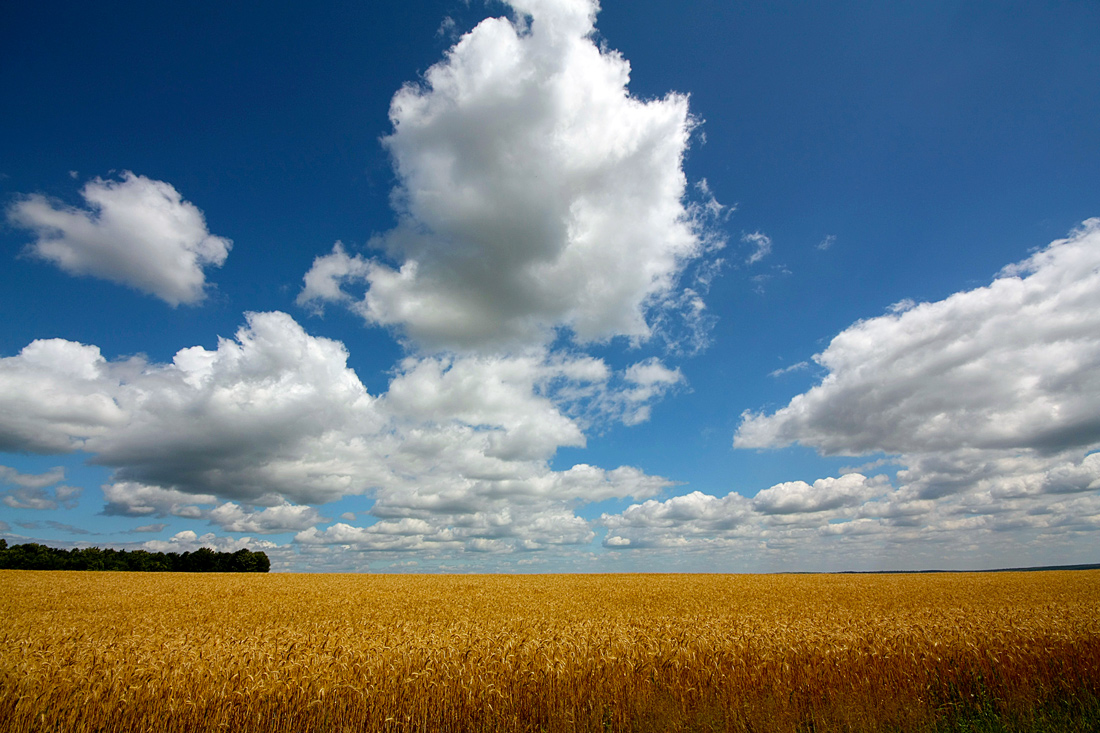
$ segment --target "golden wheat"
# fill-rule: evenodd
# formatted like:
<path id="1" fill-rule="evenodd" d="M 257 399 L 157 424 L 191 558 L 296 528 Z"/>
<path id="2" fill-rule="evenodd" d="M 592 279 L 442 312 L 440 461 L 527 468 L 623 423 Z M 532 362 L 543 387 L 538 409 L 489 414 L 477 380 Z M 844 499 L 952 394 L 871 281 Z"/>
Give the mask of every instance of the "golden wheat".
<path id="1" fill-rule="evenodd" d="M 1093 710 L 1100 693 L 1100 571 L 1025 573 L 843 576 L 763 575 L 424 576 L 131 574 L 0 571 L 0 727 L 7 731 L 354 731 L 835 730 L 926 729 L 951 716 L 980 714 L 992 704 L 1003 719 L 1024 720 L 1049 706 Z"/>

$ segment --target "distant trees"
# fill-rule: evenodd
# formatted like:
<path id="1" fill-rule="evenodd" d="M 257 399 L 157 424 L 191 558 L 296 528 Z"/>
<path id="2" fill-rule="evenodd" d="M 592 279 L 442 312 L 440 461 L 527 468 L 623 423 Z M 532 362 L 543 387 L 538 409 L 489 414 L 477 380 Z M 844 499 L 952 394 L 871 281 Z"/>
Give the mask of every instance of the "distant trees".
<path id="1" fill-rule="evenodd" d="M 92 547 L 68 550 L 50 547 L 36 543 L 29 543 L 9 546 L 5 540 L 0 539 L 0 569 L 53 570 L 95 570 L 161 572 L 270 572 L 270 561 L 265 552 L 254 552 L 244 549 L 231 553 L 217 552 L 208 548 L 201 548 L 193 552 L 175 553 L 151 552 L 144 550 L 127 551 Z"/>

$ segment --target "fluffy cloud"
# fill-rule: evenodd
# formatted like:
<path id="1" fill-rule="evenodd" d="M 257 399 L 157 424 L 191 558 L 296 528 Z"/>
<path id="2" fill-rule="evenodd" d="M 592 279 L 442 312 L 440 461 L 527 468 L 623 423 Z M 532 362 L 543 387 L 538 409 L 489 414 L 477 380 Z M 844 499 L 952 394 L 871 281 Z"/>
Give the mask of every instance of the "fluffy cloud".
<path id="1" fill-rule="evenodd" d="M 247 549 L 251 551 L 266 551 L 269 555 L 279 547 L 274 543 L 249 537 L 235 538 L 218 536 L 213 533 L 206 533 L 201 536 L 190 530 L 185 530 L 177 533 L 167 541 L 159 540 L 150 540 L 141 544 L 141 548 L 154 552 L 174 552 L 178 553 L 191 552 L 205 547 L 216 551 L 232 553 L 242 549 Z"/>
<path id="2" fill-rule="evenodd" d="M 736 493 L 731 493 L 722 499 L 695 491 L 690 494 L 674 497 L 664 501 L 651 500 L 631 506 L 618 515 L 603 515 L 601 522 L 615 533 L 604 543 L 610 546 L 626 546 L 639 547 L 654 543 L 644 540 L 636 535 L 632 538 L 620 536 L 632 529 L 658 530 L 657 535 L 666 542 L 673 536 L 680 543 L 688 536 L 710 536 L 735 529 L 751 515 L 751 506 L 748 500 Z"/>
<path id="3" fill-rule="evenodd" d="M 897 454 L 895 481 L 854 472 L 837 477 L 777 484 L 748 499 L 733 493 L 721 499 L 698 492 L 661 501 L 651 500 L 603 517 L 606 548 L 720 552 L 752 566 L 777 558 L 787 567 L 800 562 L 806 569 L 848 567 L 926 567 L 943 561 L 945 546 L 967 551 L 968 564 L 995 566 L 1021 546 L 1034 547 L 1036 564 L 1061 561 L 1089 545 L 1100 526 L 1100 297 L 1100 220 L 1091 220 L 1067 237 L 1004 269 L 991 284 L 932 303 L 901 302 L 886 315 L 859 322 L 838 335 L 814 361 L 828 371 L 823 381 L 773 414 L 744 414 L 733 445 L 742 448 L 777 448 L 796 441 L 827 454 Z"/>
<path id="4" fill-rule="evenodd" d="M 196 505 L 217 503 L 217 498 L 211 495 L 189 494 L 173 489 L 147 485 L 136 482 L 120 481 L 102 486 L 102 491 L 107 502 L 103 511 L 104 515 L 138 517 L 155 516 L 160 517 L 172 515 L 189 518 L 199 518 L 203 511 Z"/>
<path id="5" fill-rule="evenodd" d="M 865 564 L 886 544 L 919 549 L 938 544 L 992 548 L 1030 539 L 1045 548 L 1064 545 L 1076 535 L 1100 529 L 1100 279 L 1100 220 L 1094 219 L 1019 263 L 1004 268 L 993 283 L 931 303 L 900 302 L 885 315 L 858 322 L 838 335 L 814 361 L 828 372 L 820 383 L 772 414 L 745 412 L 733 443 L 738 448 L 777 448 L 796 442 L 829 454 L 888 453 L 900 467 L 892 484 L 884 476 L 869 481 L 854 473 L 835 479 L 780 484 L 760 492 L 752 499 L 754 538 L 765 546 L 790 545 L 824 552 L 834 540 L 860 549 Z M 690 542 L 694 525 L 656 536 L 637 520 L 641 508 L 606 520 L 619 539 L 612 546 Z M 732 542 L 729 536 L 714 535 L 711 539 Z"/>
<path id="6" fill-rule="evenodd" d="M 908 455 L 904 457 L 906 466 L 897 476 L 906 494 L 915 499 L 935 499 L 962 492 L 982 492 L 996 498 L 1013 498 L 1043 494 L 1070 494 L 1100 489 L 1100 454 L 1094 453 L 1083 455 L 1078 451 L 1066 451 L 1052 456 L 1028 451 L 1001 451 L 961 449 L 938 453 Z"/>
<path id="7" fill-rule="evenodd" d="M 150 364 L 138 359 L 107 363 L 96 347 L 58 340 L 33 342 L 15 357 L 0 360 L 0 446 L 9 451 L 63 452 L 79 448 L 93 454 L 96 463 L 117 468 L 116 485 L 107 496 L 112 508 L 123 514 L 164 513 L 166 507 L 181 503 L 177 495 L 149 494 L 156 489 L 247 500 L 253 503 L 278 504 L 284 498 L 322 501 L 365 490 L 344 459 L 362 448 L 355 441 L 378 432 L 380 421 L 372 412 L 372 399 L 346 364 L 347 353 L 341 343 L 309 336 L 287 314 L 251 314 L 235 339 L 221 339 L 215 351 L 197 347 L 180 350 L 171 364 Z"/>
<path id="8" fill-rule="evenodd" d="M 172 185 L 127 172 L 118 181 L 95 178 L 80 190 L 88 208 L 82 210 L 65 206 L 36 194 L 24 197 L 8 209 L 10 223 L 36 232 L 37 240 L 27 247 L 30 254 L 52 262 L 71 275 L 90 275 L 130 286 L 155 296 L 174 306 L 196 303 L 204 299 L 206 286 L 204 268 L 223 264 L 231 247 L 232 241 L 209 233 L 202 212 L 180 195 Z"/>
<path id="9" fill-rule="evenodd" d="M 457 550 L 461 543 L 454 542 L 449 533 L 437 531 L 423 520 L 405 519 L 393 522 L 380 522 L 366 528 L 352 526 L 342 522 L 334 524 L 322 531 L 315 528 L 309 528 L 297 534 L 295 539 L 297 543 L 308 546 L 338 545 L 359 550 L 378 551 L 410 551 L 448 548 Z"/>
<path id="10" fill-rule="evenodd" d="M 424 548 L 445 541 L 473 551 L 491 539 L 496 549 L 524 550 L 589 541 L 593 530 L 573 513 L 575 504 L 631 496 L 644 500 L 671 484 L 627 465 L 610 470 L 582 464 L 556 471 L 549 464 L 559 446 L 584 446 L 586 429 L 612 421 L 636 422 L 652 402 L 683 379 L 678 371 L 650 358 L 616 372 L 598 358 L 536 349 L 516 355 L 415 357 L 399 363 L 387 392 L 372 397 L 349 367 L 344 344 L 310 335 L 286 313 L 252 313 L 233 339 L 221 338 L 216 349 L 184 348 L 166 365 L 135 359 L 109 363 L 95 347 L 67 342 L 35 342 L 16 357 L 0 361 L 0 387 L 7 373 L 21 378 L 11 392 L 0 391 L 0 434 L 11 435 L 14 447 L 87 451 L 94 462 L 115 469 L 113 480 L 102 487 L 107 515 L 203 519 L 227 531 L 257 534 L 302 531 L 300 545 L 334 544 L 337 530 L 308 534 L 323 518 L 314 506 L 354 494 L 373 499 L 363 538 Z M 111 408 L 93 425 L 50 412 L 59 396 L 75 394 Z M 46 480 L 8 470 L 7 475 L 28 485 Z M 399 542 L 391 526 L 418 529 Z M 33 497 L 22 489 L 7 498 L 27 504 Z"/>
<path id="11" fill-rule="evenodd" d="M 314 507 L 295 505 L 285 502 L 261 509 L 246 507 L 233 502 L 219 503 L 215 495 L 199 495 L 133 482 L 122 481 L 102 486 L 107 503 L 102 512 L 106 515 L 137 517 L 173 516 L 191 519 L 204 519 L 226 531 L 261 534 L 271 534 L 301 530 L 326 520 Z M 160 531 L 156 529 L 144 530 L 139 527 L 134 531 Z M 164 528 L 164 524 L 148 526 Z M 218 504 L 211 509 L 206 505 Z"/>
<path id="12" fill-rule="evenodd" d="M 603 544 L 611 548 L 699 548 L 756 542 L 775 534 L 777 528 L 798 528 L 826 526 L 832 521 L 857 518 L 860 507 L 873 498 L 881 497 L 892 490 L 885 477 L 868 478 L 856 472 L 839 477 L 818 479 L 811 484 L 800 481 L 778 484 L 759 492 L 753 500 L 734 492 L 720 498 L 697 491 L 662 501 L 652 500 L 632 505 L 619 514 L 604 514 L 599 522 L 610 531 Z"/>
<path id="13" fill-rule="evenodd" d="M 392 196 L 401 224 L 376 242 L 392 264 L 348 254 L 340 244 L 313 263 L 298 301 L 303 304 L 343 303 L 360 313 L 369 323 L 399 327 L 423 348 L 478 348 L 540 344 L 550 340 L 559 326 L 569 328 L 578 342 L 602 341 L 619 335 L 644 341 L 669 309 L 698 318 L 700 301 L 675 292 L 684 267 L 721 242 L 701 224 L 722 207 L 685 204 L 686 179 L 680 165 L 694 125 L 685 96 L 676 94 L 645 102 L 628 94 L 629 64 L 617 52 L 601 50 L 591 38 L 598 5 L 594 0 L 513 1 L 516 19 L 488 18 L 467 34 L 416 84 L 407 85 L 394 96 L 389 114 L 395 130 L 384 140 L 400 181 Z M 359 285 L 365 292 L 353 295 L 348 289 Z"/>
<path id="14" fill-rule="evenodd" d="M 506 459 L 546 459 L 560 446 L 584 446 L 585 439 L 580 425 L 560 412 L 548 394 L 555 381 L 566 380 L 575 387 L 600 386 L 608 377 L 608 371 L 602 363 L 591 359 L 560 361 L 548 365 L 543 354 L 531 354 L 512 358 L 488 357 L 409 359 L 404 362 L 402 371 L 391 384 L 385 399 L 389 411 L 403 420 L 418 423 L 430 422 L 483 427 L 491 430 L 492 444 L 486 454 Z"/>
<path id="15" fill-rule="evenodd" d="M 426 518 L 410 517 L 383 520 L 366 527 L 357 527 L 341 522 L 322 530 L 309 528 L 296 535 L 295 542 L 304 546 L 337 545 L 360 551 L 388 552 L 416 550 L 433 552 L 452 551 L 505 553 L 542 550 L 546 548 L 589 544 L 596 536 L 587 522 L 559 503 L 541 501 L 525 504 L 495 500 L 477 511 L 449 517 L 449 521 L 440 521 L 443 517 L 426 513 Z"/>
<path id="16" fill-rule="evenodd" d="M 685 382 L 680 370 L 651 357 L 617 371 L 592 356 L 548 348 L 563 329 L 579 344 L 624 336 L 636 343 L 660 333 L 672 352 L 702 348 L 709 320 L 701 295 L 719 264 L 703 257 L 724 243 L 708 226 L 725 212 L 702 183 L 702 203 L 688 203 L 682 158 L 695 124 L 682 94 L 644 102 L 628 94 L 629 65 L 619 54 L 599 48 L 592 38 L 598 5 L 591 0 L 514 0 L 514 18 L 489 18 L 461 38 L 418 84 L 407 85 L 393 97 L 390 114 L 394 132 L 384 139 L 399 181 L 392 198 L 400 224 L 371 243 L 383 253 L 375 260 L 349 251 L 339 242 L 307 272 L 298 303 L 315 310 L 336 303 L 359 313 L 369 323 L 398 328 L 414 355 L 399 363 L 387 392 L 374 399 L 363 416 L 335 432 L 325 446 L 313 446 L 308 456 L 336 456 L 360 484 L 344 490 L 375 499 L 359 527 L 354 515 L 326 529 L 306 527 L 295 538 L 302 548 L 341 546 L 380 552 L 415 549 L 502 553 L 588 543 L 595 537 L 589 523 L 574 514 L 574 504 L 628 496 L 645 499 L 672 484 L 628 466 L 610 470 L 582 464 L 557 472 L 548 463 L 560 447 L 583 447 L 589 429 L 617 421 L 631 426 L 649 419 L 653 403 Z M 682 286 L 692 265 L 696 265 L 694 288 Z"/>
<path id="17" fill-rule="evenodd" d="M 604 514 L 598 522 L 609 530 L 602 544 L 610 550 L 646 550 L 665 553 L 693 569 L 740 568 L 778 567 L 811 570 L 954 567 L 1004 567 L 1006 557 L 1020 558 L 1021 547 L 1027 548 L 1028 564 L 1091 562 L 1090 552 L 1100 527 L 1100 454 L 1093 454 L 1080 462 L 1063 464 L 1057 472 L 1067 493 L 1058 493 L 1048 481 L 1049 471 L 1009 494 L 1005 482 L 989 481 L 934 500 L 916 498 L 912 486 L 904 484 L 896 488 L 883 476 L 871 478 L 855 473 L 808 482 L 787 482 L 762 490 L 752 500 L 735 493 L 720 498 L 699 492 L 635 504 L 616 514 Z"/>
<path id="18" fill-rule="evenodd" d="M 648 420 L 651 412 L 650 403 L 685 381 L 679 369 L 670 369 L 654 357 L 630 366 L 625 373 L 625 380 L 630 384 L 629 388 L 622 391 L 617 395 L 622 405 L 622 421 L 628 425 L 635 425 Z"/>
<path id="19" fill-rule="evenodd" d="M 35 340 L 14 357 L 0 358 L 0 451 L 17 452 L 58 453 L 80 448 L 85 440 L 125 423 L 125 414 L 110 394 L 119 384 L 109 373 L 108 365 L 97 347 L 58 339 Z M 126 371 L 126 365 L 116 365 L 115 371 Z"/>
<path id="20" fill-rule="evenodd" d="M 883 492 L 888 483 L 885 476 L 870 480 L 858 473 L 835 478 L 818 479 L 812 485 L 799 481 L 781 483 L 759 492 L 752 501 L 753 509 L 766 514 L 790 514 L 821 511 L 858 506 Z"/>
<path id="21" fill-rule="evenodd" d="M 654 357 L 631 365 L 619 374 L 612 371 L 602 360 L 535 349 L 516 355 L 421 357 L 406 359 L 383 399 L 386 413 L 403 424 L 475 427 L 491 441 L 484 451 L 487 456 L 509 460 L 539 460 L 549 458 L 560 446 L 583 447 L 585 442 L 584 428 L 591 424 L 618 420 L 630 426 L 648 420 L 652 404 L 685 380 L 679 370 L 669 368 Z"/>
<path id="22" fill-rule="evenodd" d="M 347 456 L 357 450 L 356 436 L 374 432 L 378 426 L 370 397 L 353 371 L 346 366 L 347 352 L 341 343 L 309 335 L 285 313 L 248 314 L 248 325 L 238 331 L 235 340 L 221 339 L 215 351 L 194 347 L 179 351 L 170 365 L 147 365 L 141 374 L 116 390 L 116 399 L 128 415 L 125 423 L 85 444 L 98 463 L 118 468 L 117 477 L 121 480 L 263 504 L 278 504 L 283 498 L 293 501 L 329 501 L 347 493 L 362 493 L 369 475 L 356 476 L 346 463 Z"/>
<path id="23" fill-rule="evenodd" d="M 270 534 L 301 530 L 315 525 L 326 520 L 315 508 L 307 506 L 298 506 L 286 503 L 256 511 L 249 511 L 234 503 L 228 502 L 213 509 L 206 517 L 226 531 L 247 533 Z"/>
<path id="24" fill-rule="evenodd" d="M 822 382 L 772 415 L 745 413 L 733 444 L 740 448 L 779 447 L 796 441 L 827 454 L 928 453 L 960 449 L 1027 450 L 1048 453 L 1100 444 L 1100 220 L 1092 219 L 1066 239 L 1055 241 L 1023 262 L 1007 267 L 990 285 L 956 294 L 942 301 L 912 305 L 897 312 L 858 322 L 835 337 L 826 350 L 813 358 L 829 372 Z"/>

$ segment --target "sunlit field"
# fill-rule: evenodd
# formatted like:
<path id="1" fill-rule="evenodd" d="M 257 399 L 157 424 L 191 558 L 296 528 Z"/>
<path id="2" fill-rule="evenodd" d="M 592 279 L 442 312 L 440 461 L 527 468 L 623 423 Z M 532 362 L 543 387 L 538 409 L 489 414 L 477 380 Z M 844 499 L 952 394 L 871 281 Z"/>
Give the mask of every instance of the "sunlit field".
<path id="1" fill-rule="evenodd" d="M 0 727 L 5 731 L 781 731 L 1095 730 L 1100 718 L 1100 571 L 913 575 L 747 575 L 432 576 L 197 574 L 0 571 Z"/>

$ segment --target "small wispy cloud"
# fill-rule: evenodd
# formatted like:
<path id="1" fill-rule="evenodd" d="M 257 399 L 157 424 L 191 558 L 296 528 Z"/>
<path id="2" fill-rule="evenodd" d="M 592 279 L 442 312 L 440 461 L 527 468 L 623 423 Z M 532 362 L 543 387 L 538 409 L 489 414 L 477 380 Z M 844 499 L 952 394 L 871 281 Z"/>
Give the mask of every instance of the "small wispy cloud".
<path id="1" fill-rule="evenodd" d="M 442 38 L 448 38 L 453 39 L 456 35 L 457 23 L 451 16 L 446 16 L 439 27 L 436 32 L 436 36 Z"/>
<path id="2" fill-rule="evenodd" d="M 74 535 L 98 535 L 98 532 L 93 532 L 83 528 L 51 520 L 48 520 L 43 523 L 51 528 Z"/>
<path id="3" fill-rule="evenodd" d="M 830 249 L 836 240 L 836 235 L 828 234 L 816 245 L 816 249 L 823 251 Z"/>
<path id="4" fill-rule="evenodd" d="M 775 370 L 769 373 L 769 376 L 775 378 L 790 373 L 804 370 L 810 368 L 810 363 L 806 361 L 803 361 Z"/>
<path id="5" fill-rule="evenodd" d="M 892 314 L 899 314 L 907 312 L 917 306 L 917 302 L 910 298 L 906 298 L 888 306 L 887 311 Z"/>
<path id="6" fill-rule="evenodd" d="M 165 523 L 157 523 L 155 524 L 143 525 L 130 530 L 131 533 L 155 533 L 163 531 L 168 525 Z"/>
<path id="7" fill-rule="evenodd" d="M 738 209 L 738 204 L 724 205 L 718 202 L 710 187 L 706 178 L 701 178 L 694 186 L 704 200 L 702 207 L 706 211 L 707 215 L 715 219 L 728 220 L 731 214 Z"/>
<path id="8" fill-rule="evenodd" d="M 746 260 L 746 264 L 751 265 L 761 260 L 771 253 L 772 245 L 772 241 L 769 236 L 759 231 L 751 233 L 744 234 L 741 239 L 742 242 L 753 245 L 754 249 Z"/>
<path id="9" fill-rule="evenodd" d="M 82 488 L 62 485 L 52 489 L 33 486 L 22 486 L 8 492 L 0 498 L 3 504 L 14 509 L 49 510 L 56 510 L 60 507 L 69 508 L 76 507 Z"/>
<path id="10" fill-rule="evenodd" d="M 10 467 L 0 465 L 0 482 L 12 484 L 24 488 L 41 489 L 60 482 L 65 476 L 63 467 L 55 467 L 42 474 L 24 474 Z"/>

